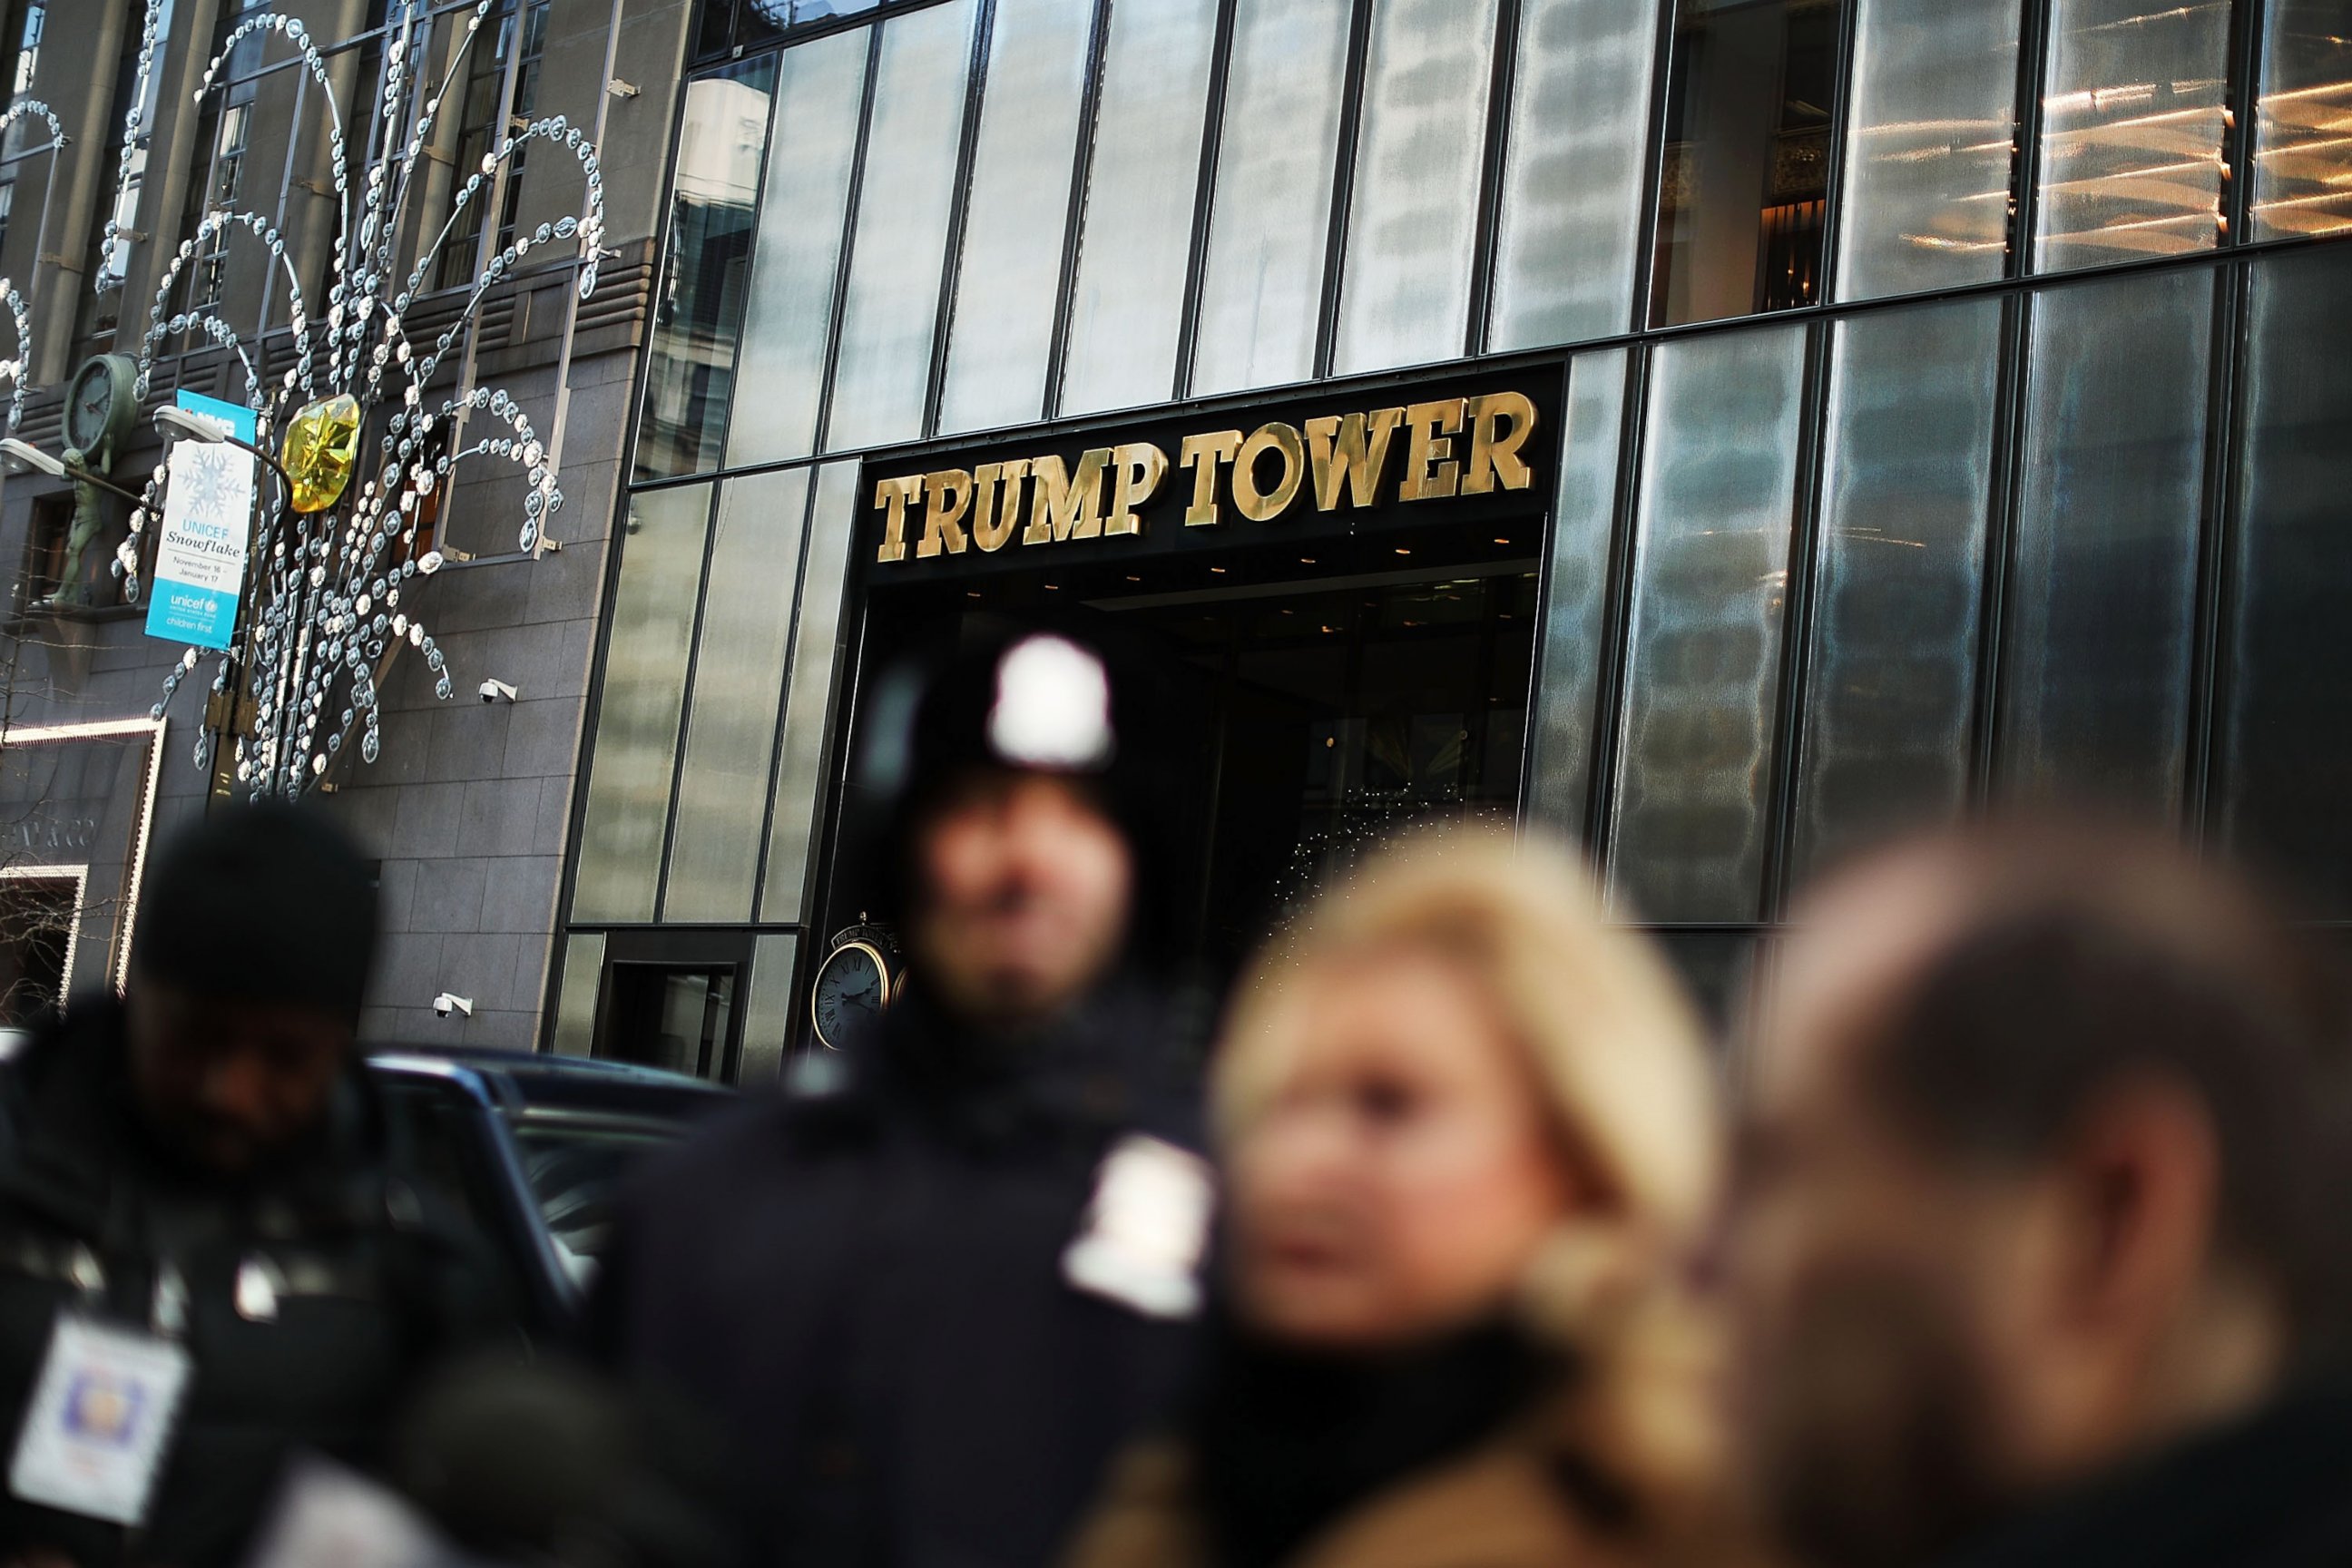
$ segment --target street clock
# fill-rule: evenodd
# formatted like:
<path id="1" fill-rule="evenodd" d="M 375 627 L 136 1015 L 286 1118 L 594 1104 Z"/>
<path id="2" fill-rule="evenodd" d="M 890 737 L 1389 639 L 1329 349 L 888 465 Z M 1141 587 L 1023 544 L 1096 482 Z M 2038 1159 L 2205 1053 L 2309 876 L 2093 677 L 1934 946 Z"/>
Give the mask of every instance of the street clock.
<path id="1" fill-rule="evenodd" d="M 97 463 L 100 449 L 118 449 L 138 419 L 137 363 L 127 355 L 108 353 L 92 356 L 83 363 L 69 384 L 64 412 L 63 429 L 67 444 L 83 454 L 85 463 Z"/>
<path id="2" fill-rule="evenodd" d="M 880 1016 L 904 989 L 905 974 L 896 939 L 886 927 L 861 922 L 835 936 L 814 978 L 811 996 L 811 1019 L 820 1044 L 837 1050 L 860 1029 Z"/>

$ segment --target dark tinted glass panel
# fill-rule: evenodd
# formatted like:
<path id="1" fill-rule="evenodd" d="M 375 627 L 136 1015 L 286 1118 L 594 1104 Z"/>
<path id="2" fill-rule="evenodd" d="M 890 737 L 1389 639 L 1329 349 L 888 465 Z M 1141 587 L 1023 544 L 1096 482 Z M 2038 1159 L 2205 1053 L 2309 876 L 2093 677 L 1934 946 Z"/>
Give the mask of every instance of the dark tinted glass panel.
<path id="1" fill-rule="evenodd" d="M 1334 362 L 1340 374 L 1460 357 L 1464 348 L 1486 132 L 1496 0 L 1387 0 L 1372 16 Z"/>
<path id="2" fill-rule="evenodd" d="M 1984 300 L 1853 318 L 1838 325 L 1833 351 L 1798 825 L 1800 867 L 1900 824 L 1952 816 L 1964 802 L 1969 782 L 1984 534 L 1989 507 L 2001 317 L 1999 300 Z"/>
<path id="3" fill-rule="evenodd" d="M 852 169 L 858 142 L 867 52 L 876 28 L 856 28 L 796 46 L 782 54 L 777 111 L 772 132 L 738 374 L 737 408 L 729 424 L 726 463 L 730 467 L 807 456 L 814 447 Z"/>
<path id="4" fill-rule="evenodd" d="M 972 0 L 955 1 L 896 16 L 882 25 L 875 69 L 874 110 L 867 128 L 860 190 L 824 443 L 833 451 L 908 438 L 921 429 L 950 227 L 973 34 L 982 9 Z"/>
<path id="5" fill-rule="evenodd" d="M 1659 933 L 1658 942 L 1708 1025 L 1719 1032 L 1733 1024 L 1749 1005 L 1759 952 L 1759 937 L 1745 932 L 1682 932 Z"/>
<path id="6" fill-rule="evenodd" d="M 1841 219 L 1840 297 L 1850 300 L 2000 279 L 2007 259 L 2015 140 L 2020 6 L 2016 0 L 1857 0 L 1856 37 Z"/>
<path id="7" fill-rule="evenodd" d="M 2177 810 L 2182 784 L 2210 346 L 2213 276 L 2200 268 L 2051 291 L 2035 300 L 2018 534 L 2009 593 L 2000 737 L 2003 787 L 2026 798 L 2082 797 L 2167 816 Z"/>
<path id="8" fill-rule="evenodd" d="M 792 626 L 789 614 L 793 575 L 803 553 L 803 530 L 811 471 L 803 468 L 729 480 L 722 493 L 710 550 L 662 915 L 670 921 L 740 921 L 751 919 Z"/>
<path id="9" fill-rule="evenodd" d="M 702 14 L 694 37 L 697 59 L 722 57 L 740 47 L 760 45 L 782 37 L 787 28 L 873 9 L 881 0 L 703 0 Z"/>
<path id="10" fill-rule="evenodd" d="M 2265 262 L 2254 270 L 2245 391 L 2245 439 L 2237 526 L 2221 811 L 2223 833 L 2231 845 L 2276 861 L 2287 875 L 2304 879 L 2329 918 L 2352 918 L 2352 815 L 2347 812 L 2347 784 L 2352 784 L 2352 664 L 2344 652 L 2344 616 L 2352 600 L 2352 527 L 2347 527 L 2346 497 L 2352 494 L 2352 257 L 2338 248 Z"/>
<path id="11" fill-rule="evenodd" d="M 2231 0 L 2053 0 L 2045 90 L 2036 266 L 2042 270 L 2080 267 L 2210 248 L 2217 241 L 2223 172 L 2222 142 L 2227 123 Z"/>
<path id="12" fill-rule="evenodd" d="M 767 139 L 777 60 L 772 55 L 688 84 L 672 187 L 668 244 L 649 358 L 635 471 L 640 479 L 707 470 L 719 465 L 750 271 L 761 163 Z"/>
<path id="13" fill-rule="evenodd" d="M 1805 331 L 1791 326 L 1687 337 L 1656 350 L 1645 438 L 1612 862 L 1615 891 L 1639 918 L 1668 921 L 1731 921 L 1757 918 L 1768 832 L 1765 795 L 1777 702 L 1788 551 L 1797 473 Z"/>
<path id="14" fill-rule="evenodd" d="M 2352 11 L 2343 0 L 2271 0 L 2264 25 L 2265 56 L 2256 110 L 2256 144 L 2250 238 L 2257 239 L 2343 233 L 2352 228 Z"/>
<path id="15" fill-rule="evenodd" d="M 1530 736 L 1529 778 L 1525 816 L 1563 833 L 1582 836 L 1586 826 L 1604 602 L 1618 491 L 1617 477 L 1629 353 L 1620 348 L 1590 354 L 1573 363 L 1545 588 L 1537 694 Z"/>
<path id="16" fill-rule="evenodd" d="M 1666 140 L 1661 169 L 1652 315 L 1655 323 L 1680 323 L 1811 304 L 1820 294 L 1823 224 L 1842 5 L 1818 0 L 1776 0 L 1744 6 L 1685 3 L 1677 26 L 1669 87 Z"/>
<path id="17" fill-rule="evenodd" d="M 994 20 L 954 286 L 956 297 L 939 420 L 942 433 L 1035 420 L 1043 410 L 1084 89 L 1091 55 L 1094 5 L 1091 0 L 1001 0 Z"/>
<path id="18" fill-rule="evenodd" d="M 1505 350 L 1609 335 L 1627 328 L 1644 248 L 1640 222 L 1656 31 L 1656 0 L 1529 0 L 1522 6 L 1497 220 L 1490 348 Z"/>
<path id="19" fill-rule="evenodd" d="M 1215 0 L 1159 0 L 1147 9 L 1114 5 L 1105 46 L 1076 270 L 1071 296 L 1061 412 L 1073 414 L 1148 403 L 1169 396 L 1173 383 L 1217 12 Z"/>
<path id="20" fill-rule="evenodd" d="M 696 485 L 642 492 L 632 498 L 621 537 L 614 544 L 623 554 L 611 613 L 584 813 L 575 844 L 574 919 L 643 922 L 654 918 L 684 699 L 709 531 L 710 487 Z"/>
<path id="21" fill-rule="evenodd" d="M 1193 390 L 1216 393 L 1306 379 L 1313 371 L 1329 207 L 1352 16 L 1346 0 L 1239 0 L 1227 75 L 1207 254 L 1201 286 Z"/>

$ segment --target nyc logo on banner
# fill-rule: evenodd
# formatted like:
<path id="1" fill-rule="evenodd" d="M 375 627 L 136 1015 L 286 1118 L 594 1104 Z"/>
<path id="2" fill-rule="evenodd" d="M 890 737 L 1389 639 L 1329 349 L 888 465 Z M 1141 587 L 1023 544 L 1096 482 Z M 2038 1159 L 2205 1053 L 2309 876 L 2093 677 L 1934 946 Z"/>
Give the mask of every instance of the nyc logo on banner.
<path id="1" fill-rule="evenodd" d="M 167 640 L 225 650 L 233 638 L 247 560 L 257 460 L 252 453 L 230 444 L 180 440 L 170 454 L 170 482 L 158 531 L 157 552 L 151 581 L 146 634 Z M 176 395 L 177 406 L 220 421 L 236 438 L 251 443 L 257 434 L 255 412 L 234 404 L 184 391 Z"/>

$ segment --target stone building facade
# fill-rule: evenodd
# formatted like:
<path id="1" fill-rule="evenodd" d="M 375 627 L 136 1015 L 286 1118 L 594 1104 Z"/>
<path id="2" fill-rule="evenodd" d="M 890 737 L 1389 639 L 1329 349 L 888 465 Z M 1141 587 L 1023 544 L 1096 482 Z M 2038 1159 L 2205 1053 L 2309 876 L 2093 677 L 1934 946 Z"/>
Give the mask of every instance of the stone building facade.
<path id="1" fill-rule="evenodd" d="M 400 243 L 422 247 L 449 218 L 451 194 L 502 127 L 560 111 L 601 142 L 606 250 L 593 294 L 575 299 L 576 257 L 526 267 L 482 304 L 471 353 L 474 378 L 509 390 L 559 449 L 565 505 L 549 531 L 562 548 L 537 556 L 516 550 L 517 481 L 461 483 L 438 499 L 437 542 L 448 563 L 419 600 L 449 661 L 457 695 L 442 702 L 422 658 L 395 658 L 381 677 L 386 716 L 379 761 L 344 757 L 322 784 L 324 797 L 379 859 L 388 934 L 362 1025 L 365 1038 L 530 1047 L 537 1044 L 606 562 L 656 268 L 688 0 L 162 0 L 144 101 L 137 89 L 146 0 L 15 0 L 4 23 L 15 94 L 52 107 L 68 141 L 55 148 L 47 121 L 25 115 L 0 153 L 0 267 L 30 308 L 20 439 L 51 455 L 64 448 L 67 385 L 93 354 L 139 354 L 159 279 L 206 210 L 257 210 L 283 232 L 292 275 L 325 291 L 335 209 L 323 97 L 282 31 L 250 36 L 220 60 L 214 94 L 195 90 L 240 22 L 274 12 L 298 17 L 322 50 L 356 161 L 389 44 L 404 38 L 443 96 Z M 74 487 L 35 471 L 9 474 L 0 490 L 0 563 L 12 567 L 0 639 L 7 677 L 0 754 L 0 814 L 13 836 L 0 856 L 0 954 L 12 1023 L 55 992 L 119 976 L 130 931 L 127 900 L 147 844 L 227 795 L 229 781 L 194 758 L 208 694 L 193 678 L 154 723 L 150 713 L 182 647 L 145 636 L 143 605 L 127 605 L 107 567 L 130 510 L 111 498 L 79 574 L 86 604 L 50 604 L 73 529 Z M 419 338 L 451 322 L 502 237 L 579 207 L 581 170 L 550 156 L 524 165 L 456 229 L 410 318 Z M 290 362 L 287 292 L 260 249 L 241 239 L 193 255 L 169 300 L 174 313 L 210 303 L 273 378 Z M 245 380 L 235 353 L 189 332 L 160 343 L 148 399 L 113 456 L 111 476 L 133 489 L 162 456 L 148 414 L 183 389 L 237 400 Z M 445 991 L 471 1000 L 472 1016 L 436 1016 L 432 999 Z M 513 686 L 512 702 L 477 698 L 487 679 Z M 103 243 L 110 216 L 126 237 L 110 255 Z"/>

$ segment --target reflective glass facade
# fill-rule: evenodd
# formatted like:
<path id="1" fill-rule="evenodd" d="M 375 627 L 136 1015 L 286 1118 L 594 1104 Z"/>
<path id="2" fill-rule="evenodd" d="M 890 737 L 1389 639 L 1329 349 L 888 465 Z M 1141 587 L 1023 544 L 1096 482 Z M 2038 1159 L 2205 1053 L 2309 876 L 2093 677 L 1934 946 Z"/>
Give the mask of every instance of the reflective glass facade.
<path id="1" fill-rule="evenodd" d="M 856 909 L 828 871 L 845 747 L 877 621 L 873 475 L 892 466 L 967 470 L 982 446 L 1108 447 L 1155 420 L 1251 430 L 1267 408 L 1326 390 L 1369 408 L 1490 370 L 1546 389 L 1539 493 L 1458 580 L 1525 578 L 1537 630 L 1520 672 L 1489 678 L 1524 713 L 1475 723 L 1477 794 L 1509 749 L 1517 812 L 1576 833 L 1601 860 L 1620 914 L 1659 929 L 1702 987 L 1720 991 L 1769 938 L 1808 869 L 1885 827 L 2013 800 L 2094 798 L 2282 863 L 2311 888 L 2319 915 L 2352 925 L 2352 835 L 2332 804 L 2352 770 L 2352 667 L 2324 639 L 2352 587 L 2352 540 L 2336 499 L 2352 490 L 2352 59 L 2327 7 L 2294 0 L 921 0 L 824 7 L 710 4 L 709 60 L 684 97 L 666 251 L 573 849 L 556 1037 L 579 1049 L 623 963 L 751 965 L 730 1010 L 751 1063 L 805 1037 L 805 971 Z M 989 601 L 1044 600 L 1054 556 L 989 557 Z M 1218 616 L 1263 563 L 1240 553 L 1180 585 Z M 1286 560 L 1282 605 L 1305 610 L 1318 578 Z M 1475 618 L 1512 615 L 1510 595 L 1482 586 Z"/>

